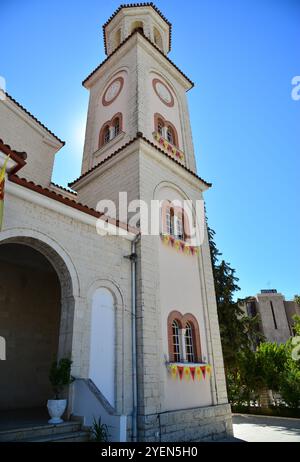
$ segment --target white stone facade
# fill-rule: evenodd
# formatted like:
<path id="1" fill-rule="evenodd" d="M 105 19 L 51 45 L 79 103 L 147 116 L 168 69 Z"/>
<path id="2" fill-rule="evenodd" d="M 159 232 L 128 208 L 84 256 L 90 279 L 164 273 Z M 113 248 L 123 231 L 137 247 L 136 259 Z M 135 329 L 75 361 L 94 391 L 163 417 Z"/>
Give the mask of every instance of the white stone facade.
<path id="1" fill-rule="evenodd" d="M 2 244 L 18 242 L 35 248 L 48 258 L 57 272 L 62 288 L 62 309 L 59 339 L 59 355 L 72 355 L 74 376 L 81 379 L 92 378 L 103 395 L 103 415 L 119 417 L 120 427 L 126 425 L 128 441 L 132 436 L 133 389 L 132 336 L 132 298 L 130 261 L 126 258 L 131 252 L 131 244 L 136 235 L 134 230 L 125 237 L 99 236 L 96 232 L 95 210 L 100 199 L 111 199 L 117 204 L 120 190 L 128 193 L 128 201 L 141 199 L 149 204 L 152 199 L 201 199 L 209 184 L 197 177 L 186 94 L 192 85 L 188 78 L 167 59 L 170 25 L 150 6 L 122 9 L 106 26 L 108 58 L 83 84 L 90 90 L 90 97 L 81 177 L 71 184 L 78 197 L 51 185 L 53 155 L 62 143 L 23 111 L 21 116 L 16 104 L 10 101 L 0 102 L 1 138 L 14 149 L 28 152 L 27 164 L 18 175 L 73 200 L 74 204 L 51 196 L 44 190 L 36 190 L 12 177 L 7 178 L 4 227 L 0 234 L 0 258 Z M 159 236 L 141 236 L 137 246 L 137 272 L 136 309 L 137 335 L 138 441 L 196 441 L 222 438 L 232 434 L 231 416 L 227 396 L 210 254 L 206 231 L 199 255 L 186 256 L 164 246 Z M 199 381 L 172 380 L 166 364 L 169 360 L 167 315 L 174 310 L 191 313 L 199 323 L 202 363 L 212 365 L 212 377 Z M 156 112 L 176 128 L 179 149 L 185 156 L 182 165 L 166 152 L 153 137 Z M 99 147 L 99 134 L 102 126 L 118 113 L 122 113 L 122 130 L 116 137 Z M 97 330 L 100 336 L 111 335 L 103 349 L 107 348 L 108 374 L 104 377 L 105 356 L 99 356 L 100 371 L 91 349 L 97 352 Z M 153 81 L 157 77 L 172 93 L 174 104 L 167 106 L 154 91 Z M 121 77 L 122 89 L 111 103 L 104 105 L 103 98 L 112 81 Z M 88 420 L 76 388 L 70 392 L 69 415 L 79 409 L 82 417 Z M 146 23 L 144 34 L 129 31 L 133 19 Z M 162 50 L 152 43 L 154 26 L 161 30 Z M 120 26 L 122 43 L 116 51 L 115 33 Z M 104 318 L 109 328 L 100 329 L 102 308 L 105 312 Z M 81 203 L 94 210 L 76 208 L 75 203 Z"/>

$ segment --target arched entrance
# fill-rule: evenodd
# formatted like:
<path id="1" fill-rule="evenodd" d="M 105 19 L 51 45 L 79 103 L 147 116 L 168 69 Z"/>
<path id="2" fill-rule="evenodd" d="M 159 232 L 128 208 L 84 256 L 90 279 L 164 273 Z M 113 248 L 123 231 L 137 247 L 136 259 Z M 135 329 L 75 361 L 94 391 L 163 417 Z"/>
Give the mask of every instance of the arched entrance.
<path id="1" fill-rule="evenodd" d="M 34 408 L 46 405 L 47 399 L 51 398 L 52 394 L 48 378 L 49 369 L 52 362 L 58 356 L 71 355 L 74 306 L 74 299 L 72 293 L 72 281 L 66 265 L 60 255 L 47 244 L 36 239 L 28 237 L 6 239 L 0 243 L 0 337 L 5 338 L 6 350 L 6 359 L 0 362 L 0 411 L 25 408 Z"/>

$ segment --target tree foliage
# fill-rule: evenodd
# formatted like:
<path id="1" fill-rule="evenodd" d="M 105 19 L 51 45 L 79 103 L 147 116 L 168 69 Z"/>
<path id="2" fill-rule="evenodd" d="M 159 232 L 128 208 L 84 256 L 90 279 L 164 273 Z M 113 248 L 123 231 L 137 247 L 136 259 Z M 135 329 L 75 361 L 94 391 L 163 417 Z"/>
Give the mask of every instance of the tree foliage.
<path id="1" fill-rule="evenodd" d="M 235 295 L 239 288 L 235 271 L 224 259 L 220 260 L 221 255 L 214 240 L 215 232 L 208 227 L 208 233 L 216 295 L 221 338 L 224 360 L 227 383 L 229 402 L 237 404 L 246 404 L 250 405 L 251 401 L 259 401 L 259 397 L 262 390 L 270 389 L 275 392 L 279 392 L 286 405 L 295 408 L 300 407 L 300 360 L 293 359 L 292 350 L 295 345 L 290 338 L 285 344 L 265 342 L 263 336 L 257 330 L 259 320 L 258 316 L 249 318 L 240 307 L 241 300 L 235 300 Z M 293 328 L 296 335 L 300 335 L 300 316 L 295 315 Z M 300 305 L 300 296 L 295 296 L 295 301 Z M 244 298 L 243 302 L 248 301 Z"/>
<path id="2" fill-rule="evenodd" d="M 208 233 L 215 287 L 217 305 L 221 339 L 225 366 L 227 371 L 236 368 L 238 363 L 238 352 L 241 350 L 249 350 L 256 344 L 258 336 L 257 326 L 259 321 L 257 316 L 252 318 L 248 317 L 240 307 L 241 300 L 234 300 L 235 293 L 240 290 L 234 269 L 224 260 L 219 261 L 219 257 L 222 255 L 219 251 L 214 240 L 215 233 L 212 229 L 208 227 Z"/>

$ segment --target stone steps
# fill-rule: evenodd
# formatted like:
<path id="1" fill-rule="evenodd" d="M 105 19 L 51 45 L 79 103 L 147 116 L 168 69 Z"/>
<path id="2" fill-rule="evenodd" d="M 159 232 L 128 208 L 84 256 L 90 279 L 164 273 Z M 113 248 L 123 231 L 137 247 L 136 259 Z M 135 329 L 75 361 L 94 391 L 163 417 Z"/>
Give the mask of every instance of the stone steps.
<path id="1" fill-rule="evenodd" d="M 29 427 L 24 427 L 8 430 L 0 431 L 0 442 L 40 442 L 63 441 L 67 442 L 72 441 L 88 441 L 89 437 L 88 431 L 82 430 L 82 426 L 80 422 L 65 422 L 58 425 L 47 424 Z"/>

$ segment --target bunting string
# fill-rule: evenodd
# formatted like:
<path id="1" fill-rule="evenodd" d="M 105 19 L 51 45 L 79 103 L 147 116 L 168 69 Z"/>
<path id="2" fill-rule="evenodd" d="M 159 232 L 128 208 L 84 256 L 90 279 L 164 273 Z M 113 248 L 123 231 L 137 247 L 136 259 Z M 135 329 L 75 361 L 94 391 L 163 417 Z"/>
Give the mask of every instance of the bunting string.
<path id="1" fill-rule="evenodd" d="M 155 132 L 153 136 L 160 145 L 162 147 L 165 149 L 175 157 L 180 160 L 184 160 L 184 154 L 162 137 L 161 136 L 159 133 Z"/>
<path id="2" fill-rule="evenodd" d="M 184 378 L 187 381 L 199 381 L 205 380 L 211 377 L 212 369 L 211 365 L 207 364 L 208 365 L 194 366 L 186 366 L 174 364 L 169 364 L 168 367 L 169 372 L 173 380 L 179 379 L 181 382 Z"/>
<path id="3" fill-rule="evenodd" d="M 192 246 L 188 245 L 184 242 L 175 238 L 175 237 L 165 234 L 161 234 L 161 239 L 164 244 L 172 247 L 178 251 L 181 252 L 186 255 L 199 255 L 200 251 L 200 247 Z"/>

